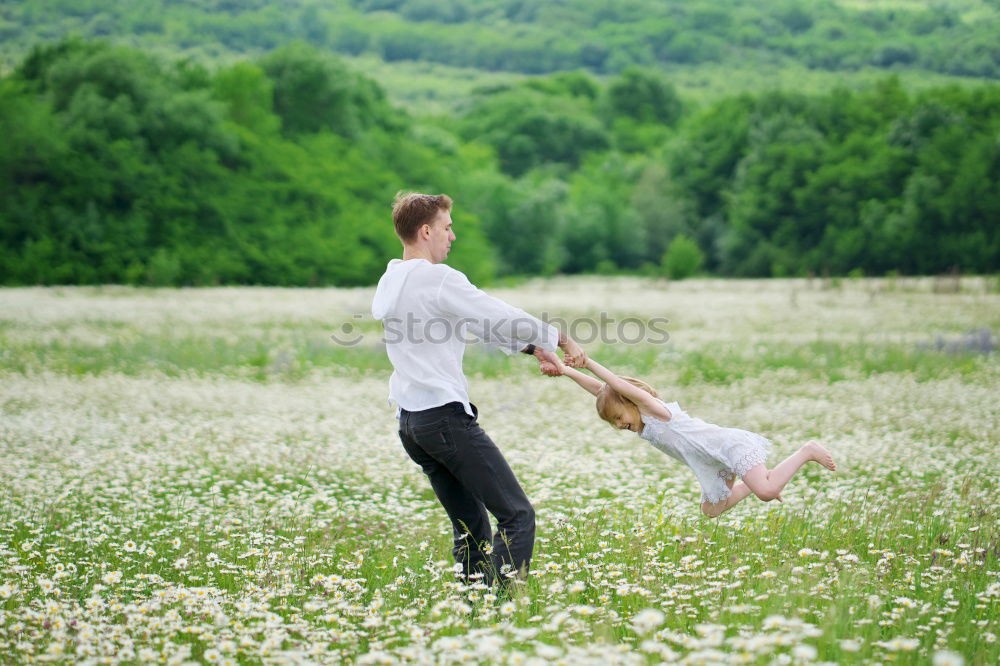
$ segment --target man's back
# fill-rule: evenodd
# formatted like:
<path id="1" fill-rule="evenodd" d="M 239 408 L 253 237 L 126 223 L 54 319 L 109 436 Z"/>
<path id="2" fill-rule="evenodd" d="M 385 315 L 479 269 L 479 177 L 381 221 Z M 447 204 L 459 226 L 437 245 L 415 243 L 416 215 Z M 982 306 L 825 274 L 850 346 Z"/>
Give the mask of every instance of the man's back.
<path id="1" fill-rule="evenodd" d="M 445 264 L 433 264 L 423 259 L 400 260 L 393 259 L 378 284 L 372 308 L 374 318 L 383 322 L 387 353 L 394 369 L 390 382 L 390 399 L 406 410 L 417 411 L 452 402 L 461 402 L 470 413 L 467 382 L 462 370 L 462 361 L 466 344 L 464 326 L 459 317 L 441 307 L 439 294 L 448 279 L 459 281 L 452 273 L 465 277 Z"/>

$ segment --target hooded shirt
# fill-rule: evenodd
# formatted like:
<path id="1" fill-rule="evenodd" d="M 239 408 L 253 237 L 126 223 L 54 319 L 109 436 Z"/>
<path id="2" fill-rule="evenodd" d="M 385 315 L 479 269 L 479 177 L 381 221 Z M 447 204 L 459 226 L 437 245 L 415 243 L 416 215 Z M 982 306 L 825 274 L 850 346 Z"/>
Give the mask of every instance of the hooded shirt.
<path id="1" fill-rule="evenodd" d="M 530 344 L 551 351 L 555 350 L 559 334 L 554 327 L 487 294 L 473 285 L 464 274 L 442 263 L 434 264 L 424 259 L 392 259 L 378 284 L 372 306 L 372 316 L 383 323 L 387 353 L 394 369 L 390 379 L 389 400 L 406 411 L 421 411 L 453 402 L 460 402 L 468 414 L 473 415 L 468 394 L 468 383 L 462 367 L 465 345 L 477 339 L 508 354 L 518 352 Z"/>

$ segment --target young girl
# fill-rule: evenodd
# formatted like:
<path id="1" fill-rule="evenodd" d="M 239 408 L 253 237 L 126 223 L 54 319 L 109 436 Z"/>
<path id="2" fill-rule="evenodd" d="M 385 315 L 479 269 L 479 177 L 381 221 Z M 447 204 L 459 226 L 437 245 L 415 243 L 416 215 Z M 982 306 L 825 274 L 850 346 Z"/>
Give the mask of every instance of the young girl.
<path id="1" fill-rule="evenodd" d="M 666 454 L 688 465 L 694 472 L 702 487 L 702 511 L 706 516 L 717 517 L 753 492 L 762 501 L 781 500 L 780 492 L 796 472 L 807 462 L 814 461 L 832 471 L 836 466 L 830 452 L 815 441 L 810 441 L 770 471 L 764 464 L 771 447 L 770 442 L 760 435 L 740 429 L 720 427 L 690 416 L 675 402 L 665 403 L 659 399 L 655 390 L 642 381 L 616 375 L 591 358 L 583 366 L 606 383 L 599 381 L 572 368 L 561 365 L 545 374 L 565 374 L 597 398 L 597 410 L 600 417 L 615 427 L 632 431 Z"/>

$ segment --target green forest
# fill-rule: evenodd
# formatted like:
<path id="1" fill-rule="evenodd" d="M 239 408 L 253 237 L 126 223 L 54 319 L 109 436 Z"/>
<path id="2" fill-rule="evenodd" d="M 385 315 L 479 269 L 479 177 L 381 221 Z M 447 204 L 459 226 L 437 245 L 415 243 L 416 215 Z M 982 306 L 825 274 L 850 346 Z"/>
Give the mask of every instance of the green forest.
<path id="1" fill-rule="evenodd" d="M 267 52 L 296 39 L 341 54 L 373 53 L 387 61 L 418 60 L 485 69 L 541 74 L 582 68 L 598 73 L 617 73 L 628 67 L 748 60 L 769 67 L 790 59 L 817 68 L 840 70 L 901 65 L 956 75 L 1000 77 L 996 19 L 1000 4 L 997 0 L 895 1 L 777 0 L 765 3 L 740 0 L 547 0 L 543 2 L 520 0 L 171 0 L 31 0 L 4 3 L 0 11 L 0 37 L 7 58 L 43 40 L 58 39 L 72 33 L 88 38 L 117 38 L 135 46 L 217 55 Z"/>
<path id="2" fill-rule="evenodd" d="M 677 2 L 358 0 L 346 2 L 200 0 L 136 3 L 91 0 L 10 2 L 0 6 L 0 133 L 0 284 L 277 285 L 372 285 L 399 247 L 388 216 L 393 195 L 400 188 L 451 194 L 458 241 L 449 262 L 480 283 L 497 277 L 589 272 L 684 276 L 700 272 L 728 276 L 870 275 L 996 272 L 1000 260 L 1000 2 L 849 2 Z M 708 64 L 778 72 L 792 65 L 837 75 L 839 84 L 822 91 L 733 85 L 731 94 L 696 100 L 674 81 L 677 69 Z M 387 67 L 406 62 L 484 73 L 445 112 L 411 105 L 362 69 L 360 58 L 373 58 Z M 934 84 L 910 85 L 915 78 L 934 76 Z"/>

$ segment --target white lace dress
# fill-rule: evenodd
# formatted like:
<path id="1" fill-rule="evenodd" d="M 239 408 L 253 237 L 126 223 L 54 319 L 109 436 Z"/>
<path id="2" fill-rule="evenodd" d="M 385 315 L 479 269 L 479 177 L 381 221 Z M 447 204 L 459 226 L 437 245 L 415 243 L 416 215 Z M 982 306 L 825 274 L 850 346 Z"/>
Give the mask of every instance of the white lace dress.
<path id="1" fill-rule="evenodd" d="M 739 429 L 721 427 L 690 416 L 676 402 L 666 403 L 661 402 L 673 417 L 667 422 L 648 415 L 641 415 L 644 426 L 640 436 L 662 452 L 686 464 L 694 471 L 702 488 L 702 501 L 713 503 L 727 499 L 731 492 L 725 481 L 745 474 L 756 465 L 764 463 L 771 450 L 771 442 L 758 434 Z"/>

